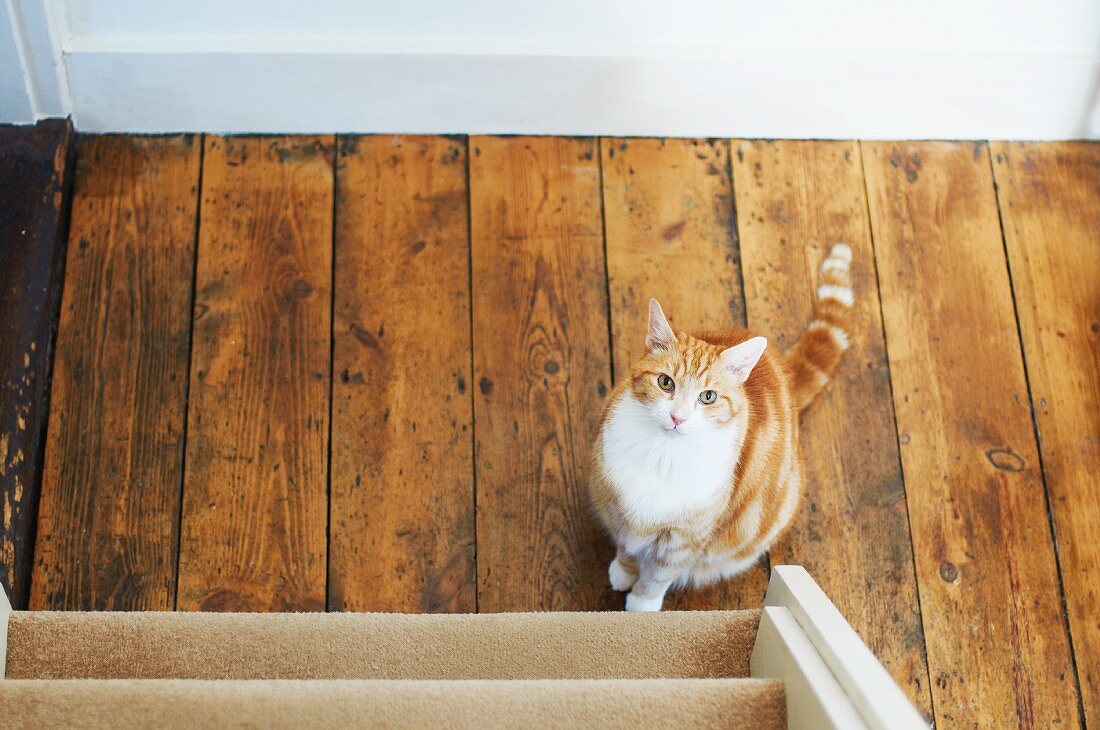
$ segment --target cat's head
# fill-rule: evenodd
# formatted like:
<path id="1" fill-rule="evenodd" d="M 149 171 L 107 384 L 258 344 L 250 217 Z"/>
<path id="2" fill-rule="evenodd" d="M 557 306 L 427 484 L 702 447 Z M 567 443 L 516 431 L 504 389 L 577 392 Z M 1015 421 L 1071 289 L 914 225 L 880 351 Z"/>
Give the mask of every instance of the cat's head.
<path id="1" fill-rule="evenodd" d="M 631 393 L 652 418 L 652 427 L 662 429 L 669 437 L 678 438 L 728 428 L 744 416 L 747 402 L 743 386 L 765 350 L 768 341 L 762 337 L 754 337 L 732 347 L 717 346 L 682 333 L 678 336 L 673 332 L 657 300 L 650 300 L 645 354 L 632 369 Z"/>

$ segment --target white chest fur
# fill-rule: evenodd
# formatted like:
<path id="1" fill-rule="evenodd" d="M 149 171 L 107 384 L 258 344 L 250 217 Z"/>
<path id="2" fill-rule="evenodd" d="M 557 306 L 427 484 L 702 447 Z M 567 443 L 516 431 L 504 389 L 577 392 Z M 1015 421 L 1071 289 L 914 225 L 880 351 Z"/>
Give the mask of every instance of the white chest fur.
<path id="1" fill-rule="evenodd" d="M 602 432 L 601 448 L 605 475 L 617 493 L 624 516 L 629 522 L 639 525 L 673 524 L 689 515 L 711 507 L 727 498 L 740 439 L 729 430 L 717 430 L 685 435 L 664 433 L 644 406 L 627 393 L 612 409 Z"/>

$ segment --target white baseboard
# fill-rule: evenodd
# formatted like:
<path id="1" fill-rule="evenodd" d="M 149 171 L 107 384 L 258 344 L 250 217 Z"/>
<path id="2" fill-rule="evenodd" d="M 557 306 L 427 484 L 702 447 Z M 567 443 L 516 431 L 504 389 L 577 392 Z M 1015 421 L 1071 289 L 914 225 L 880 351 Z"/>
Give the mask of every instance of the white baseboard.
<path id="1" fill-rule="evenodd" d="M 1100 139 L 1100 56 L 1085 54 L 993 54 L 983 57 L 946 53 L 907 55 L 874 50 L 841 53 L 819 49 L 643 48 L 521 48 L 469 44 L 460 48 L 426 42 L 416 52 L 350 39 L 270 40 L 178 37 L 171 39 L 73 39 L 65 51 L 75 126 L 83 132 L 270 132 L 455 133 L 829 138 Z"/>

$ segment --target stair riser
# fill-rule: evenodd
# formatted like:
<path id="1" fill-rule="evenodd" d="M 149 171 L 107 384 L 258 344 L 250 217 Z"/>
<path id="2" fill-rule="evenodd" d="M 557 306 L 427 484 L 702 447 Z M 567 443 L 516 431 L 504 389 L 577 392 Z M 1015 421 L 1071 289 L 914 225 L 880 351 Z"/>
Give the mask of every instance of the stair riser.
<path id="1" fill-rule="evenodd" d="M 564 613 L 437 616 L 381 614 L 14 613 L 10 617 L 7 677 L 17 679 L 97 678 L 296 679 L 550 679 L 746 677 L 760 611 L 666 613 L 643 615 L 616 613 Z"/>
<path id="2" fill-rule="evenodd" d="M 771 680 L 583 680 L 502 682 L 254 681 L 250 682 L 165 680 L 145 681 L 0 681 L 0 714 L 8 728 L 68 728 L 287 727 L 423 727 L 514 728 L 518 727 L 669 728 L 730 728 L 748 730 L 778 730 L 785 727 L 785 705 L 782 684 Z"/>

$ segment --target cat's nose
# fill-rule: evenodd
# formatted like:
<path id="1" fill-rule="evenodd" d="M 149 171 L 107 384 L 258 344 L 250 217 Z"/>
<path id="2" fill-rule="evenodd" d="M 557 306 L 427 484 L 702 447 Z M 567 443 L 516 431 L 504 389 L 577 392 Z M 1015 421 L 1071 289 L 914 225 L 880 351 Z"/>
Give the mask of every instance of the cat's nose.
<path id="1" fill-rule="evenodd" d="M 670 414 L 671 419 L 675 427 L 676 427 L 683 423 L 687 419 L 678 417 L 674 414 Z"/>

